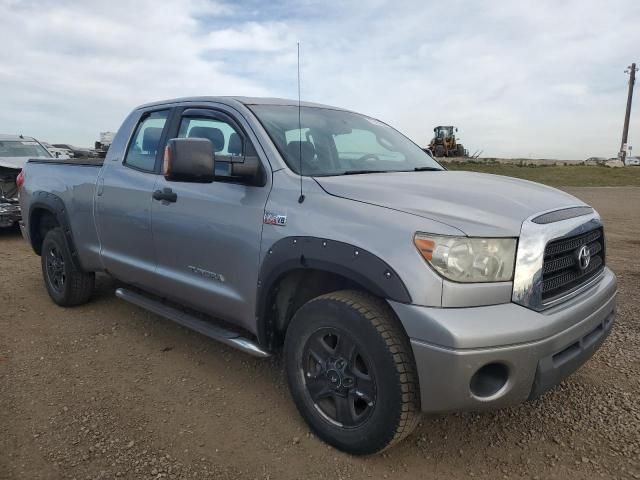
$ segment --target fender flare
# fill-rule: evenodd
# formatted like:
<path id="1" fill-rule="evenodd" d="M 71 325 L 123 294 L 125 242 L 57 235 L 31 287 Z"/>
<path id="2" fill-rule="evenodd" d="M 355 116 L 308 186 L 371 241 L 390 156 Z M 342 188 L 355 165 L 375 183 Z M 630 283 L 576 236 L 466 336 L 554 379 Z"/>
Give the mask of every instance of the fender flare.
<path id="1" fill-rule="evenodd" d="M 41 248 L 34 240 L 40 233 L 35 231 L 36 226 L 32 220 L 34 211 L 39 210 L 44 210 L 52 214 L 62 229 L 71 254 L 72 260 L 77 268 L 83 270 L 80 261 L 73 237 L 71 226 L 68 216 L 67 210 L 62 199 L 56 195 L 45 191 L 37 191 L 32 194 L 32 201 L 29 208 L 29 237 L 32 248 L 36 254 L 41 255 Z"/>
<path id="2" fill-rule="evenodd" d="M 274 326 L 268 324 L 268 301 L 273 288 L 284 275 L 295 270 L 313 269 L 340 275 L 362 286 L 377 296 L 401 303 L 411 304 L 411 296 L 403 281 L 394 269 L 382 259 L 364 249 L 347 243 L 315 237 L 298 236 L 282 238 L 272 245 L 265 253 L 258 280 L 258 296 L 256 304 L 257 330 L 259 341 L 266 345 L 268 341 L 268 330 Z"/>

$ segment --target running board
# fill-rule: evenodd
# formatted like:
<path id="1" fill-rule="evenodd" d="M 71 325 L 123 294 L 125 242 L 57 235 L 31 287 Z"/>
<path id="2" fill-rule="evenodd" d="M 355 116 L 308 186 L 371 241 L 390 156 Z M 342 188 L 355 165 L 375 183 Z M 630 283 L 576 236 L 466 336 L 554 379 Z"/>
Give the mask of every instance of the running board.
<path id="1" fill-rule="evenodd" d="M 258 344 L 253 341 L 243 337 L 239 334 L 203 320 L 153 299 L 127 289 L 119 288 L 115 292 L 117 297 L 149 311 L 173 321 L 181 325 L 227 345 L 257 357 L 264 358 L 269 357 L 270 353 L 262 349 Z"/>

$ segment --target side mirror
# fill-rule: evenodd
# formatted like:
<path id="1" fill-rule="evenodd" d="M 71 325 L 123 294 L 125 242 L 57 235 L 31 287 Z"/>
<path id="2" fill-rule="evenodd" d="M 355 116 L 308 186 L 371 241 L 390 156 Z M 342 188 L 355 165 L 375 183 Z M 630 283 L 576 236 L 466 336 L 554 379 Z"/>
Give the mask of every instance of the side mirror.
<path id="1" fill-rule="evenodd" d="M 196 183 L 211 183 L 214 179 L 214 161 L 213 146 L 210 140 L 201 138 L 176 138 L 168 141 L 164 154 L 163 169 L 163 175 L 167 181 L 193 182 Z"/>

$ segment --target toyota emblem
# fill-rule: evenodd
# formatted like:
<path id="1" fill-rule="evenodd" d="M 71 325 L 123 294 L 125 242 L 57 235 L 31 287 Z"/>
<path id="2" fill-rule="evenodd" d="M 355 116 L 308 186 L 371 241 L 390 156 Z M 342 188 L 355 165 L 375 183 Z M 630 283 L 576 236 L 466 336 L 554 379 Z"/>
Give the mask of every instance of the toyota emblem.
<path id="1" fill-rule="evenodd" d="M 591 253 L 589 247 L 586 245 L 584 245 L 579 249 L 577 257 L 578 265 L 582 271 L 587 269 L 590 263 L 591 257 Z"/>

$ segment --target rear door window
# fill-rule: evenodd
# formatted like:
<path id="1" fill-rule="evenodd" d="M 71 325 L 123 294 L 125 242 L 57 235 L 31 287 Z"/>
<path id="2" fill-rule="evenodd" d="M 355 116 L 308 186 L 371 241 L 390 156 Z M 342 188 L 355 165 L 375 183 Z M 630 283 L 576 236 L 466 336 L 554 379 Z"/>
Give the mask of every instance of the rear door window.
<path id="1" fill-rule="evenodd" d="M 163 131 L 169 114 L 169 110 L 163 110 L 149 113 L 142 118 L 137 127 L 133 137 L 129 145 L 125 159 L 124 164 L 135 169 L 147 172 L 154 172 L 158 151 L 162 149 L 162 145 L 160 143 Z"/>

